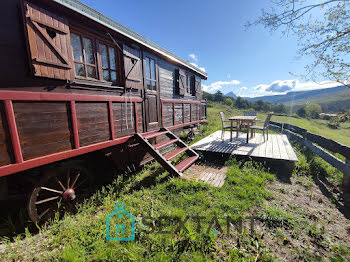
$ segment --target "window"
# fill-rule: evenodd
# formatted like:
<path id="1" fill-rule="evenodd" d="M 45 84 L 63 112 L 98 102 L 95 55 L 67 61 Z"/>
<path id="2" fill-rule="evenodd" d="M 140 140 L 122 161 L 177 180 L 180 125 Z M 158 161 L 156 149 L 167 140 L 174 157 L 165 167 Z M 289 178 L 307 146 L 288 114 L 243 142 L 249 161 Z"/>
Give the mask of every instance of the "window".
<path id="1" fill-rule="evenodd" d="M 103 78 L 105 81 L 116 82 L 117 82 L 116 60 L 116 50 L 112 47 L 100 43 L 99 46 L 100 56 L 101 54 L 102 72 Z"/>
<path id="2" fill-rule="evenodd" d="M 185 84 L 186 92 L 189 93 L 190 93 L 190 75 L 186 73 L 186 79 Z"/>
<path id="3" fill-rule="evenodd" d="M 146 85 L 148 90 L 154 90 L 158 89 L 156 87 L 156 67 L 155 60 L 151 58 L 147 57 L 146 56 L 145 61 Z"/>
<path id="4" fill-rule="evenodd" d="M 71 42 L 73 50 L 74 62 L 75 68 L 75 72 L 76 76 L 87 78 L 92 78 L 97 79 L 97 74 L 95 56 L 93 43 L 91 39 L 83 37 L 83 36 L 71 33 Z"/>

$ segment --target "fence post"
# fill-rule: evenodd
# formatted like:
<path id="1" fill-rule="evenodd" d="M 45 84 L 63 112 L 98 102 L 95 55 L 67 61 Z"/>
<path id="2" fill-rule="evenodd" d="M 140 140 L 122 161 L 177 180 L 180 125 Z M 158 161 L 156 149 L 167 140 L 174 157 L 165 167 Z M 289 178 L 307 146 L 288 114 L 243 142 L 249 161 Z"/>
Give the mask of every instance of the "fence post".
<path id="1" fill-rule="evenodd" d="M 347 167 L 347 172 L 344 172 L 343 175 L 343 191 L 347 193 L 350 193 L 350 160 L 346 158 L 345 162 L 349 167 L 348 169 Z"/>

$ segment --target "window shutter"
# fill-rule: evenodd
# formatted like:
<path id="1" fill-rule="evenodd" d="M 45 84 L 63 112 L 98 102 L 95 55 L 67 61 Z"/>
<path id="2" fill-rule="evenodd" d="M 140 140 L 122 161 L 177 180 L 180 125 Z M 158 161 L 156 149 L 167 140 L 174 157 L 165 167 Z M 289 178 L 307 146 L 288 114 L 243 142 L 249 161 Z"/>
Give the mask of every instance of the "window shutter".
<path id="1" fill-rule="evenodd" d="M 186 79 L 185 78 L 186 76 L 184 71 L 180 69 L 175 69 L 176 87 L 176 94 L 181 95 L 185 95 L 185 91 L 186 91 L 185 87 L 185 83 Z"/>
<path id="2" fill-rule="evenodd" d="M 194 96 L 196 95 L 196 87 L 195 76 L 192 75 L 190 78 L 190 85 L 191 95 Z"/>
<path id="3" fill-rule="evenodd" d="M 201 79 L 196 77 L 195 78 L 195 88 L 194 93 L 195 91 L 194 95 L 199 99 L 201 98 Z"/>
<path id="4" fill-rule="evenodd" d="M 141 61 L 140 56 L 141 58 L 140 50 L 136 49 L 134 49 L 124 44 L 123 47 L 124 60 L 125 80 L 125 86 L 129 88 L 140 89 L 142 89 L 142 72 Z"/>
<path id="5" fill-rule="evenodd" d="M 24 2 L 25 8 L 25 23 L 32 67 L 35 76 L 68 80 L 72 78 L 72 57 L 68 21 L 63 17 L 54 14 L 27 2 Z"/>

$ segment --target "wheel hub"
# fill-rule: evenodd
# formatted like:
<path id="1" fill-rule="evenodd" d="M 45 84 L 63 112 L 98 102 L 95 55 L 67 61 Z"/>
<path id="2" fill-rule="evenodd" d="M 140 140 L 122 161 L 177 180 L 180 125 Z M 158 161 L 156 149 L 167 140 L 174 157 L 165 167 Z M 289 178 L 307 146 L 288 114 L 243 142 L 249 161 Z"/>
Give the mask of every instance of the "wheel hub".
<path id="1" fill-rule="evenodd" d="M 69 188 L 70 189 L 65 190 L 62 196 L 63 200 L 65 201 L 69 200 L 67 199 L 74 200 L 76 198 L 75 191 L 73 189 Z"/>

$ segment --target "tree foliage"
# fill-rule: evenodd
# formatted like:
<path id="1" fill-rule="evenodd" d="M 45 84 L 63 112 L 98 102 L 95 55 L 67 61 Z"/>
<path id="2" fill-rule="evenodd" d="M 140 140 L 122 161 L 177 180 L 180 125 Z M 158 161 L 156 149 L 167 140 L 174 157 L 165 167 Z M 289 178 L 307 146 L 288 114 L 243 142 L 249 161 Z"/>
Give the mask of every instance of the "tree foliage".
<path id="1" fill-rule="evenodd" d="M 304 77 L 314 80 L 316 76 L 320 73 L 327 79 L 334 80 L 347 85 L 349 79 L 350 59 L 349 55 L 350 47 L 350 0 L 330 0 L 326 1 L 314 0 L 273 0 L 273 5 L 269 11 L 263 10 L 260 17 L 255 22 L 248 22 L 247 26 L 256 25 L 261 24 L 271 31 L 280 29 L 285 34 L 294 34 L 298 36 L 299 40 L 299 56 L 309 55 L 313 58 L 313 62 L 306 66 L 306 73 Z"/>
<path id="2" fill-rule="evenodd" d="M 319 116 L 322 111 L 321 106 L 317 104 L 310 104 L 306 105 L 305 109 L 306 115 L 307 117 L 314 118 L 314 119 L 319 118 Z"/>

